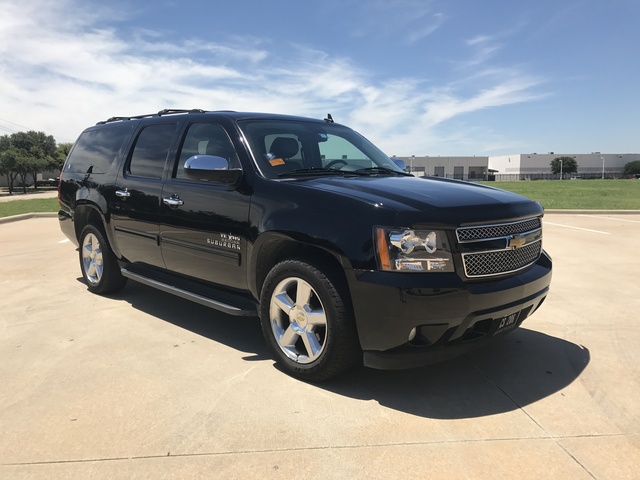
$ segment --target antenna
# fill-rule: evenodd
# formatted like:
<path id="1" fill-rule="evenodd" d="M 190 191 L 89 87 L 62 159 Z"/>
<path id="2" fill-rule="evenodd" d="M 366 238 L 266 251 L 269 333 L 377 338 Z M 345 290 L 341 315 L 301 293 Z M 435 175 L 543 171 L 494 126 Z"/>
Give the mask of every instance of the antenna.
<path id="1" fill-rule="evenodd" d="M 327 114 L 327 118 L 324 119 L 325 122 L 330 123 L 334 123 L 334 121 L 331 114 L 329 114 L 331 113 Z"/>

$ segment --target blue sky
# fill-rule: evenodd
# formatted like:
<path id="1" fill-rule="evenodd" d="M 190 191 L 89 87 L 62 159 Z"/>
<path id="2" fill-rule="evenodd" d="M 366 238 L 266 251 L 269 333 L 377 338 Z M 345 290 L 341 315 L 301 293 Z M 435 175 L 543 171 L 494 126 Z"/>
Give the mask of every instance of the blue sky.
<path id="1" fill-rule="evenodd" d="M 327 0 L 320 2 L 285 0 L 186 1 L 0 0 L 0 135 L 27 129 L 42 130 L 61 141 L 73 141 L 84 128 L 108 117 L 154 112 L 164 108 L 230 109 L 294 114 L 322 118 L 330 112 L 336 121 L 356 128 L 390 155 L 493 155 L 553 151 L 557 153 L 640 153 L 640 3 L 636 0 L 538 0 L 524 3 L 511 0 Z"/>

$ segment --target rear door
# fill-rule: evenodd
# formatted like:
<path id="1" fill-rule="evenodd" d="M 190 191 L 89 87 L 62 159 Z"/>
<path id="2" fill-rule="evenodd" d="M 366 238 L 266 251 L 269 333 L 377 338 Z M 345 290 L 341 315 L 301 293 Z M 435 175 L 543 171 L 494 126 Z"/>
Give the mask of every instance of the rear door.
<path id="1" fill-rule="evenodd" d="M 125 161 L 124 166 L 117 179 L 114 191 L 109 193 L 114 231 L 120 254 L 129 262 L 146 264 L 163 268 L 164 264 L 159 241 L 161 196 L 165 166 L 176 135 L 177 125 L 176 121 L 162 120 L 150 123 L 139 129 L 134 138 L 134 142 Z"/>
<path id="2" fill-rule="evenodd" d="M 216 121 L 195 121 L 187 124 L 171 174 L 171 178 L 167 179 L 162 192 L 160 237 L 162 252 L 166 266 L 169 270 L 210 282 L 246 290 L 246 276 L 244 264 L 246 256 L 249 224 L 248 220 L 250 196 L 245 189 L 239 189 L 224 183 L 211 181 L 205 179 L 197 180 L 188 178 L 184 170 L 185 161 L 195 155 L 211 155 L 226 159 L 228 168 L 233 169 L 242 168 L 228 131 Z"/>

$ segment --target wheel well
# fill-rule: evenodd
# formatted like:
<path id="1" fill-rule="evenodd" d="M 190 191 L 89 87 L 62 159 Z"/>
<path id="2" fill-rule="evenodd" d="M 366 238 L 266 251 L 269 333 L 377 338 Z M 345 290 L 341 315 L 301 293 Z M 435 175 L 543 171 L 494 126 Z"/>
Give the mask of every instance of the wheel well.
<path id="1" fill-rule="evenodd" d="M 102 217 L 96 208 L 85 204 L 83 205 L 78 205 L 75 210 L 74 217 L 74 221 L 76 238 L 80 241 L 80 234 L 86 225 L 91 224 L 100 229 L 103 234 L 105 233 Z"/>
<path id="2" fill-rule="evenodd" d="M 293 240 L 279 238 L 270 241 L 262 246 L 256 264 L 256 291 L 259 296 L 266 278 L 268 274 L 275 265 L 285 260 L 299 260 L 310 264 L 321 270 L 332 278 L 345 293 L 350 304 L 350 294 L 345 274 L 342 266 L 340 262 L 334 255 L 327 251 L 318 247 Z"/>

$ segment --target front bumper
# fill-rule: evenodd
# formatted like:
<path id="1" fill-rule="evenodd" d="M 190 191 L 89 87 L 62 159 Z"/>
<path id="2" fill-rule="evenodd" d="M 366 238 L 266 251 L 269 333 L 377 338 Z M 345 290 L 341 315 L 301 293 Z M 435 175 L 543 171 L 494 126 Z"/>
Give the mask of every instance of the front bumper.
<path id="1" fill-rule="evenodd" d="M 348 281 L 365 365 L 376 368 L 391 369 L 422 366 L 461 354 L 485 342 L 491 338 L 516 328 L 542 304 L 548 292 L 552 267 L 551 259 L 544 252 L 536 264 L 516 275 L 505 278 L 465 283 L 456 274 L 418 274 L 372 271 L 354 271 Z M 508 329 L 498 327 L 502 320 L 515 314 Z M 408 340 L 414 327 L 417 333 L 415 338 Z"/>

